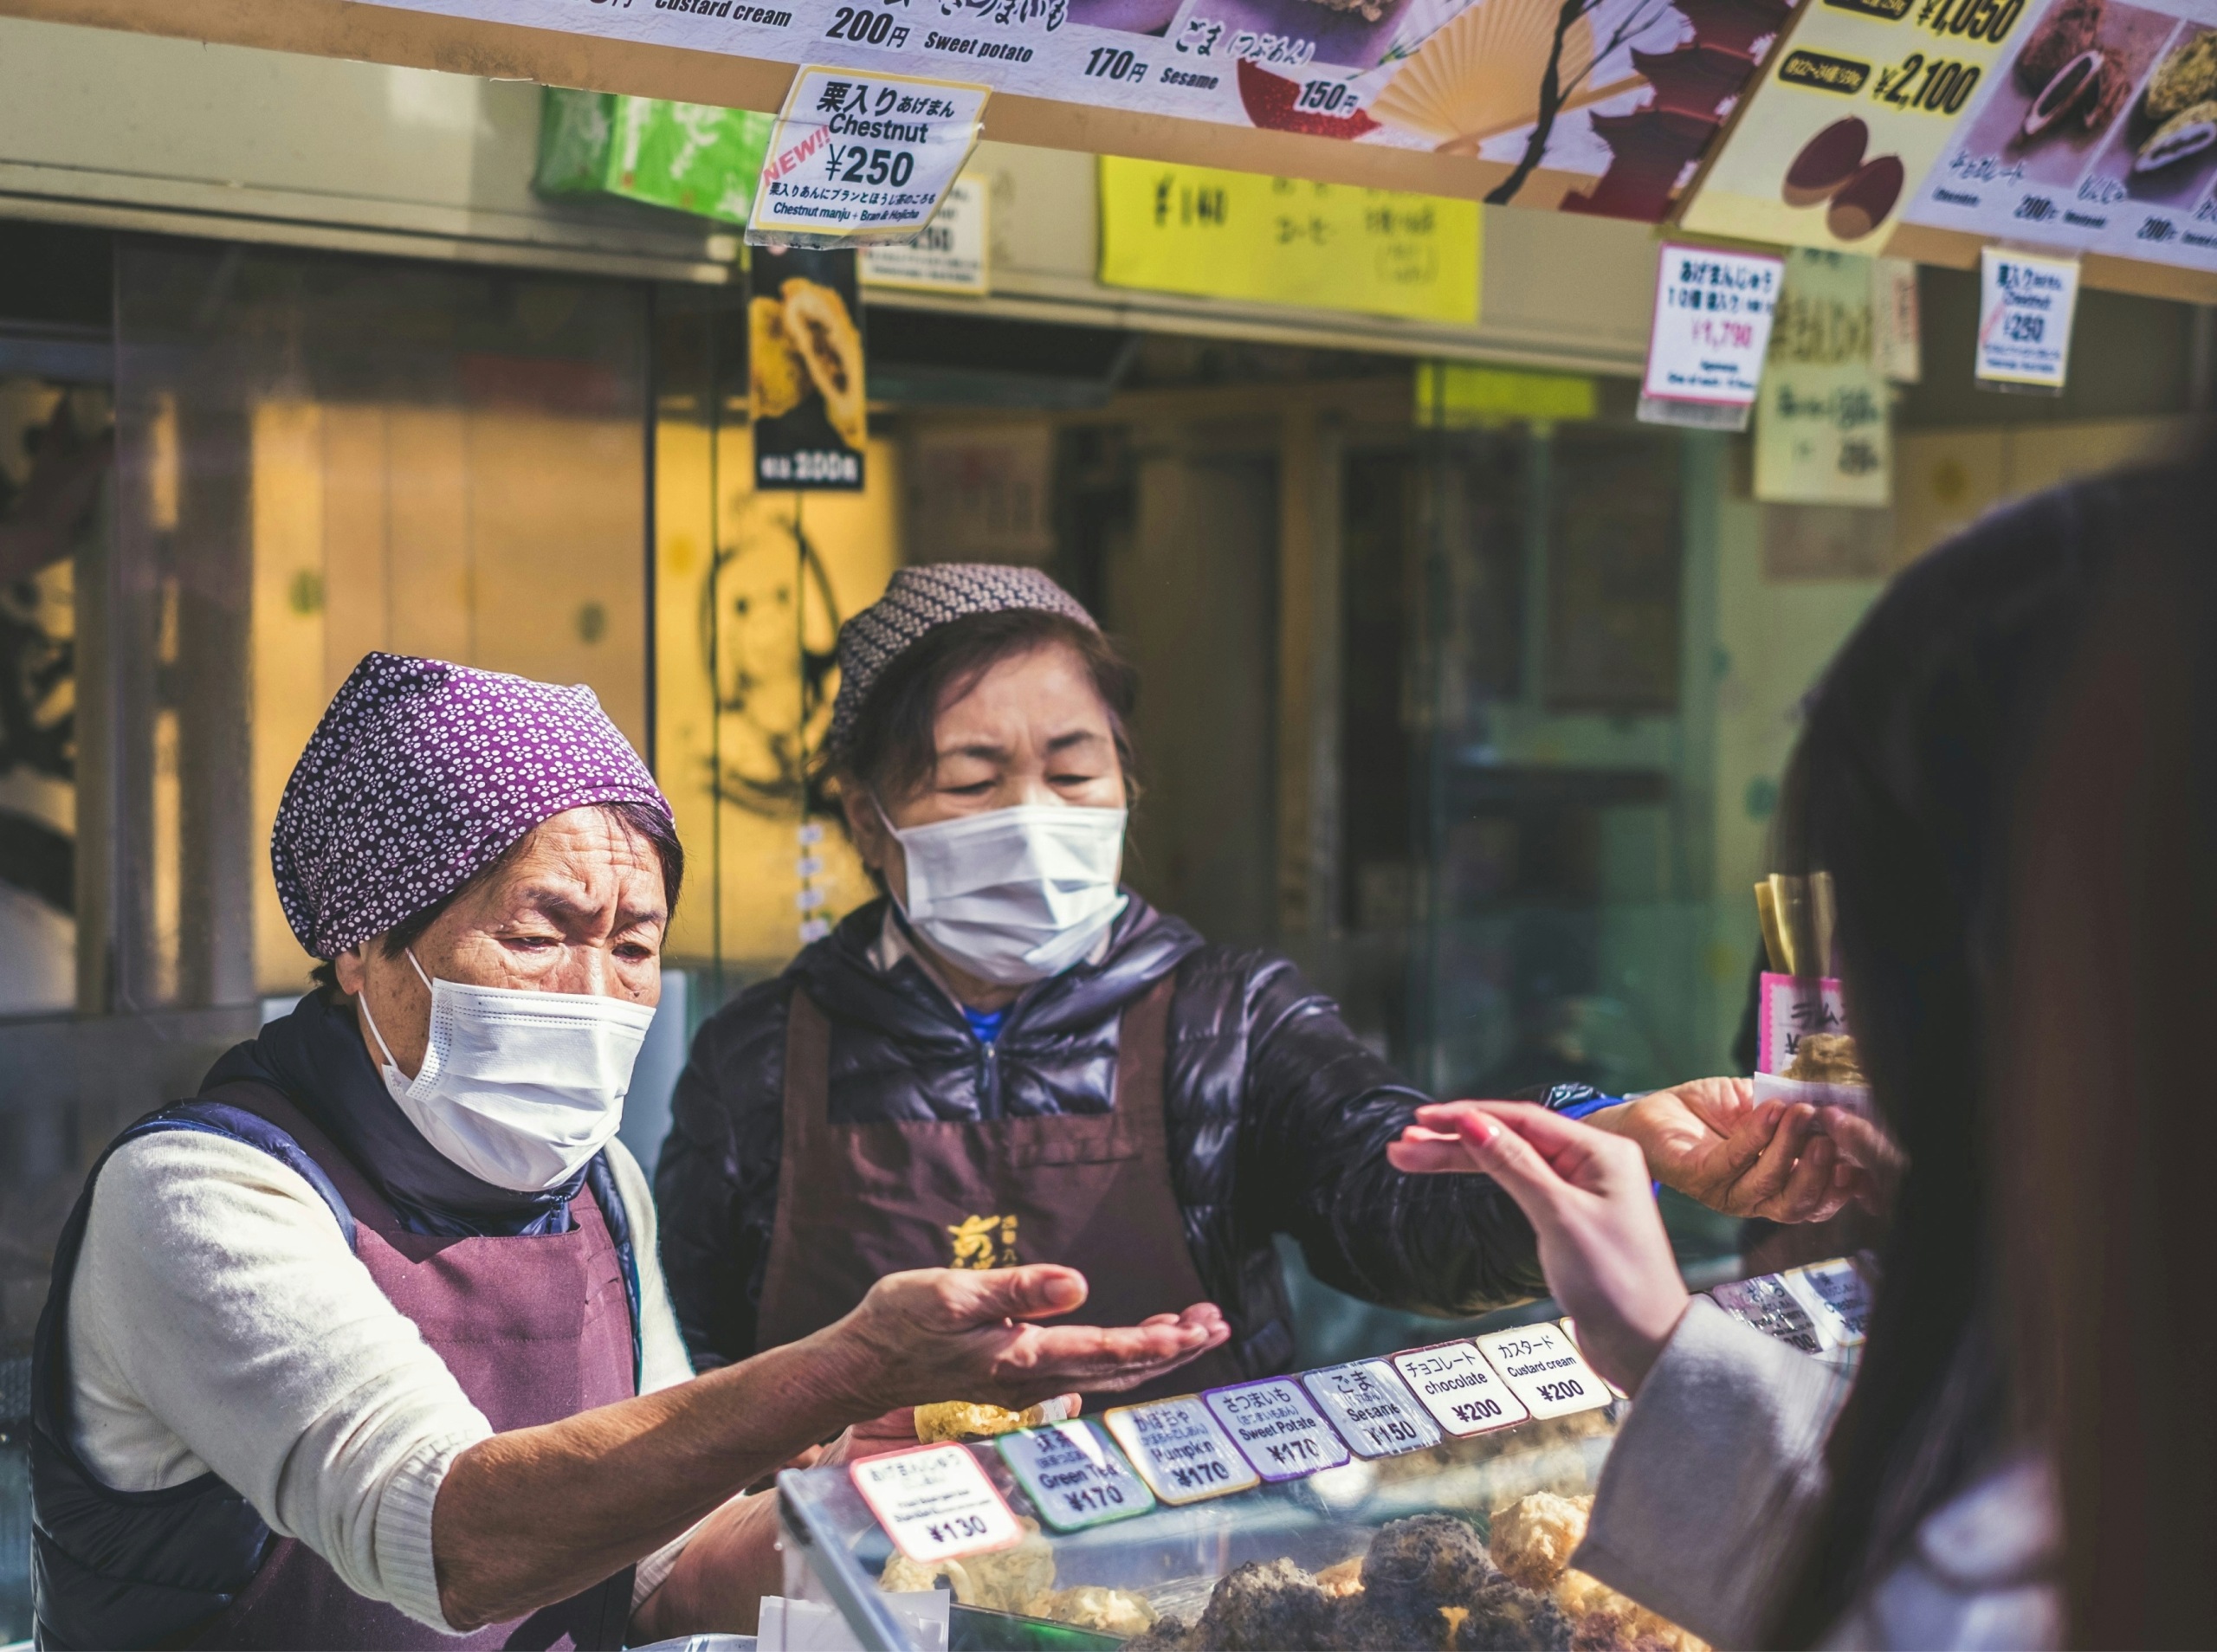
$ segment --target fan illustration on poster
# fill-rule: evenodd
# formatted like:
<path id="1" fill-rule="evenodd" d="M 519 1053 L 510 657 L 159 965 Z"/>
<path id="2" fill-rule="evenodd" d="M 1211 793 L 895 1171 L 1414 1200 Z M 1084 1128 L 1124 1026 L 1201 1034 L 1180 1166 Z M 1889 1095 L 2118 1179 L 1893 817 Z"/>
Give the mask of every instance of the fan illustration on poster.
<path id="1" fill-rule="evenodd" d="M 1913 223 L 2006 237 L 2014 242 L 2217 269 L 2217 4 L 2122 3 L 2120 0 L 2056 0 L 1993 82 L 1923 185 L 1909 216 Z"/>

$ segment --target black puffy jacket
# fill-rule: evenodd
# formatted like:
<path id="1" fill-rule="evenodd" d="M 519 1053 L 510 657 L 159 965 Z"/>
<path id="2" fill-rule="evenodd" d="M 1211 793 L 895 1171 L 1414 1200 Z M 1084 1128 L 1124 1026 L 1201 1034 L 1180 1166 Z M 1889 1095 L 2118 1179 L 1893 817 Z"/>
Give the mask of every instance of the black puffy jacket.
<path id="1" fill-rule="evenodd" d="M 786 1003 L 798 983 L 831 1021 L 830 1117 L 837 1123 L 973 1120 L 1108 1108 L 1121 1010 L 1170 971 L 1179 975 L 1169 1020 L 1165 1102 L 1174 1189 L 1199 1277 L 1231 1325 L 1236 1359 L 1251 1376 L 1286 1370 L 1296 1345 L 1273 1234 L 1291 1234 L 1320 1280 L 1372 1301 L 1444 1316 L 1469 1314 L 1543 1290 L 1529 1225 L 1490 1178 L 1402 1176 L 1384 1154 L 1423 1100 L 1345 1028 L 1332 1001 L 1307 989 L 1289 961 L 1259 950 L 1208 945 L 1183 921 L 1154 912 L 1134 895 L 1099 964 L 1082 964 L 1031 989 L 1010 1009 L 990 1064 L 962 1013 L 909 957 L 882 973 L 870 958 L 885 918 L 885 902 L 870 902 L 801 953 L 781 977 L 749 988 L 701 1025 L 675 1095 L 674 1122 L 655 1177 L 663 1267 L 684 1336 L 701 1370 L 752 1355 L 778 1193 Z"/>

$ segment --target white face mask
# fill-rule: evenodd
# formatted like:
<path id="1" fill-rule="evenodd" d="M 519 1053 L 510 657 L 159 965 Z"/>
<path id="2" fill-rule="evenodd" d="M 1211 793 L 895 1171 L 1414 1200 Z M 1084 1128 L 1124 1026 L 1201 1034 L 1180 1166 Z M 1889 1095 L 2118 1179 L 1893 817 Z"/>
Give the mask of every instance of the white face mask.
<path id="1" fill-rule="evenodd" d="M 904 913 L 910 925 L 951 962 L 983 979 L 1002 985 L 1027 984 L 1057 974 L 1086 956 L 1128 903 L 1117 886 L 1127 810 L 1050 804 L 1011 807 L 903 829 L 885 823 L 905 852 L 907 887 Z"/>
<path id="2" fill-rule="evenodd" d="M 601 996 L 479 986 L 427 978 L 410 951 L 406 955 L 432 994 L 428 1048 L 415 1080 L 403 1076 L 372 1016 L 365 993 L 358 1001 L 384 1058 L 382 1074 L 390 1094 L 418 1131 L 442 1155 L 485 1182 L 518 1192 L 543 1191 L 564 1183 L 604 1146 L 617 1129 L 636 1059 L 655 1012 L 651 1008 Z"/>

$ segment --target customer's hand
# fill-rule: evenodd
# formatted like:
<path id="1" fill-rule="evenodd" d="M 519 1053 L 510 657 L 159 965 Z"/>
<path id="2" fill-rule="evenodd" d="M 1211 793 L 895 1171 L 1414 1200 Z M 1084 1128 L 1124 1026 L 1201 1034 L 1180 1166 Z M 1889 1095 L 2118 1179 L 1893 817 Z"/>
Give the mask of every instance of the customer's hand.
<path id="1" fill-rule="evenodd" d="M 825 1332 L 828 1378 L 857 1402 L 857 1414 L 874 1416 L 902 1406 L 951 1400 L 980 1401 L 1018 1409 L 1072 1391 L 1113 1391 L 1134 1387 L 1175 1369 L 1225 1341 L 1230 1332 L 1218 1308 L 1205 1302 L 1125 1327 L 1029 1324 L 1028 1320 L 1063 1316 L 1083 1307 L 1088 1292 L 1084 1276 L 1069 1267 L 1031 1265 L 996 1270 L 919 1269 L 882 1276 L 853 1313 Z"/>
<path id="2" fill-rule="evenodd" d="M 1537 1235 L 1539 1256 L 1550 1291 L 1576 1323 L 1580 1348 L 1598 1371 L 1628 1393 L 1635 1393 L 1685 1311 L 1689 1299 L 1650 1189 L 1648 1170 L 1641 1152 L 1629 1141 L 1526 1103 L 1463 1101 L 1421 1107 L 1415 1124 L 1387 1149 L 1391 1163 L 1409 1172 L 1482 1172 L 1491 1176 L 1522 1207 Z"/>
<path id="3" fill-rule="evenodd" d="M 1844 1158 L 1815 1107 L 1771 1100 L 1757 1105 L 1747 1079 L 1719 1077 L 1691 1081 L 1592 1114 L 1588 1121 L 1602 1130 L 1627 1138 L 1642 1148 L 1652 1178 L 1722 1213 L 1790 1223 L 1826 1221 L 1852 1201 L 1873 1196 L 1871 1178 Z"/>

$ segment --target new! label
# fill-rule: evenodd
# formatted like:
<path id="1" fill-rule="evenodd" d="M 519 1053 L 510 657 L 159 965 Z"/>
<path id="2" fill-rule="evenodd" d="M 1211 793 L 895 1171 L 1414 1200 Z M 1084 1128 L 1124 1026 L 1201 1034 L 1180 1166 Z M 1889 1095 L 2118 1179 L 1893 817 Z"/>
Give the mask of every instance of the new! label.
<path id="1" fill-rule="evenodd" d="M 1144 1513 L 1154 1507 L 1154 1499 L 1112 1445 L 1084 1421 L 1079 1419 L 1001 1436 L 996 1442 L 1000 1454 L 1044 1522 L 1057 1531 L 1070 1532 Z"/>
<path id="2" fill-rule="evenodd" d="M 1463 1438 L 1526 1421 L 1528 1410 L 1494 1372 L 1473 1341 L 1463 1339 L 1394 1355 L 1393 1365 L 1447 1435 Z"/>
<path id="3" fill-rule="evenodd" d="M 1536 1419 L 1560 1416 L 1605 1405 L 1611 1398 L 1606 1385 L 1587 1365 L 1558 1324 L 1537 1324 L 1479 1337 L 1477 1345 L 1509 1388 Z"/>
<path id="4" fill-rule="evenodd" d="M 1367 1459 L 1396 1455 L 1438 1443 L 1441 1430 L 1383 1359 L 1368 1359 L 1311 1371 L 1302 1376 L 1302 1384 L 1357 1455 Z"/>
<path id="5" fill-rule="evenodd" d="M 869 1508 L 898 1549 L 910 1559 L 923 1564 L 1008 1547 L 1018 1542 L 1024 1533 L 1015 1515 L 966 1447 L 943 1443 L 872 1457 L 851 1465 L 850 1477 Z"/>
<path id="6" fill-rule="evenodd" d="M 1251 1488 L 1261 1481 L 1199 1397 L 1186 1397 L 1112 1410 L 1102 1418 L 1112 1436 L 1153 1491 L 1165 1503 L 1182 1505 Z"/>
<path id="7" fill-rule="evenodd" d="M 1212 1391 L 1202 1397 L 1210 1410 L 1223 1424 L 1248 1460 L 1266 1481 L 1288 1481 L 1345 1464 L 1350 1460 L 1351 1452 L 1294 1380 L 1278 1378 Z"/>

